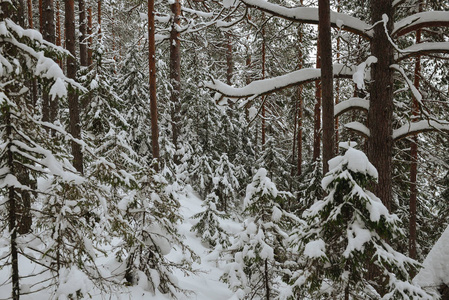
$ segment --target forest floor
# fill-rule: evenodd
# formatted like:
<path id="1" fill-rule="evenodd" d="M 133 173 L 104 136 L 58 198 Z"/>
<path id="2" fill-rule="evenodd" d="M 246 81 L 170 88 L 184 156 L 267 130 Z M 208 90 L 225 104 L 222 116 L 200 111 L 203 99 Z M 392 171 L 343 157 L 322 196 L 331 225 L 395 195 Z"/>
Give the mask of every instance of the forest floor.
<path id="1" fill-rule="evenodd" d="M 203 202 L 192 189 L 188 189 L 187 195 L 181 195 L 180 200 L 181 207 L 180 212 L 184 219 L 183 223 L 179 224 L 179 233 L 185 236 L 185 244 L 201 259 L 192 266 L 197 272 L 189 276 L 180 271 L 175 271 L 174 275 L 179 281 L 180 287 L 190 292 L 176 296 L 181 300 L 225 300 L 233 298 L 233 294 L 225 284 L 219 280 L 223 273 L 222 269 L 224 262 L 217 260 L 219 254 L 210 250 L 190 229 L 198 221 L 190 217 L 203 210 L 201 206 Z M 101 291 L 90 283 L 81 273 L 71 272 L 66 278 L 60 289 L 68 291 L 78 287 L 87 291 L 82 299 L 102 300 L 107 299 L 150 300 L 155 299 L 160 300 L 171 299 L 159 292 L 155 294 L 147 290 L 143 286 L 139 285 L 129 287 L 125 286 L 107 292 Z M 6 283 L 10 275 L 10 268 L 4 267 L 0 272 L 0 295 L 0 299 L 8 299 L 11 295 L 11 285 Z M 54 291 L 47 289 L 39 292 L 21 296 L 20 300 L 42 300 L 55 299 Z M 20 274 L 37 273 L 40 268 L 37 265 L 19 258 Z M 44 274 L 32 278 L 23 280 L 22 291 L 25 292 L 32 285 L 46 279 Z M 231 220 L 223 220 L 223 228 L 231 233 L 235 233 L 241 230 L 241 225 Z M 182 258 L 183 254 L 175 248 L 166 257 L 174 262 Z M 98 263 L 103 265 L 116 260 L 112 257 L 98 257 Z M 7 253 L 9 249 L 0 244 L 0 253 Z M 63 292 L 59 299 L 68 299 Z"/>

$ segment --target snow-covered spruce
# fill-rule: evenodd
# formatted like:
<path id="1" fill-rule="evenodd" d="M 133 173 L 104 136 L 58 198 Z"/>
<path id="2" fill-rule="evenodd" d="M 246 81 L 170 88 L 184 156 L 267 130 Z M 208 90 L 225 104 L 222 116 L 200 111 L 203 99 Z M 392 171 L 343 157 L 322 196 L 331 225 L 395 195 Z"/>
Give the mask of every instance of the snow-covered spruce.
<path id="1" fill-rule="evenodd" d="M 220 245 L 224 248 L 227 248 L 230 244 L 229 238 L 229 234 L 221 227 L 220 223 L 220 219 L 224 219 L 230 217 L 217 209 L 217 204 L 219 200 L 217 195 L 213 192 L 207 196 L 202 206 L 205 207 L 205 210 L 192 216 L 193 219 L 199 219 L 198 223 L 194 225 L 191 229 L 191 231 L 195 231 L 201 238 L 203 242 L 213 247 Z"/>
<path id="2" fill-rule="evenodd" d="M 263 168 L 258 170 L 251 183 L 247 187 L 244 205 L 247 218 L 244 222 L 244 230 L 235 237 L 233 245 L 227 250 L 228 260 L 222 280 L 227 283 L 239 299 L 273 299 L 279 294 L 278 287 L 281 280 L 283 263 L 286 259 L 285 249 L 288 238 L 288 230 L 298 222 L 297 218 L 283 210 L 282 206 L 289 194 L 278 191 L 275 185 L 267 176 L 267 171 Z"/>
<path id="3" fill-rule="evenodd" d="M 329 160 L 329 171 L 323 179 L 322 184 L 328 196 L 316 202 L 302 215 L 308 221 L 303 233 L 297 232 L 292 238 L 293 244 L 297 246 L 303 261 L 303 267 L 291 277 L 291 287 L 283 294 L 283 298 L 295 298 L 310 297 L 320 299 L 351 297 L 393 299 L 433 299 L 430 295 L 419 287 L 412 284 L 409 275 L 409 270 L 418 267 L 417 262 L 396 251 L 389 245 L 388 241 L 402 236 L 398 217 L 391 214 L 377 197 L 365 188 L 370 182 L 377 179 L 377 172 L 364 153 L 353 148 L 353 143 L 339 143 L 348 150 L 342 155 Z M 376 276 L 373 280 L 368 280 L 368 271 L 375 272 Z"/>
<path id="4" fill-rule="evenodd" d="M 175 197 L 182 192 L 176 185 L 171 185 L 160 175 L 149 169 L 141 174 L 147 174 L 139 178 L 139 189 L 134 192 L 119 203 L 115 229 L 118 236 L 123 241 L 115 248 L 116 258 L 121 264 L 115 272 L 116 276 L 132 285 L 138 285 L 156 295 L 162 293 L 175 298 L 179 292 L 185 292 L 178 286 L 178 281 L 173 274 L 173 269 L 179 269 L 186 273 L 192 272 L 191 263 L 197 257 L 190 249 L 184 245 L 182 236 L 178 233 L 177 224 L 182 218 L 179 214 L 179 200 Z M 177 246 L 185 255 L 183 261 L 170 261 L 166 256 Z"/>

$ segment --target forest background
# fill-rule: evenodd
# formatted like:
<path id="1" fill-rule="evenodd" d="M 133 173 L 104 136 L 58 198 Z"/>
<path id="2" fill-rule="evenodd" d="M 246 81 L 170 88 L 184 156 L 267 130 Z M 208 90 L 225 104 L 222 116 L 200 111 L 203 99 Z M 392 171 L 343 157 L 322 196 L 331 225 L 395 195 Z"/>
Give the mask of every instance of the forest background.
<path id="1" fill-rule="evenodd" d="M 447 0 L 357 1 L 197 1 L 116 1 L 0 0 L 1 199 L 1 266 L 8 271 L 5 281 L 13 300 L 44 291 L 53 298 L 87 296 L 86 284 L 69 288 L 69 278 L 82 278 L 103 292 L 137 284 L 153 294 L 177 298 L 185 292 L 177 282 L 176 271 L 194 275 L 201 270 L 193 266 L 206 255 L 190 249 L 178 227 L 187 222 L 179 203 L 194 190 L 203 201 L 202 210 L 193 216 L 192 229 L 221 269 L 221 279 L 237 299 L 315 299 L 342 298 L 429 299 L 448 296 L 447 280 L 441 274 L 444 265 L 430 271 L 432 282 L 413 279 L 430 251 L 447 226 L 449 192 L 448 123 L 449 79 L 447 62 L 449 13 Z M 114 263 L 99 263 L 98 256 L 114 257 Z M 22 263 L 36 266 L 32 271 L 23 272 Z M 230 223 L 240 226 L 240 230 L 229 230 Z M 183 253 L 174 259 L 169 253 Z"/>

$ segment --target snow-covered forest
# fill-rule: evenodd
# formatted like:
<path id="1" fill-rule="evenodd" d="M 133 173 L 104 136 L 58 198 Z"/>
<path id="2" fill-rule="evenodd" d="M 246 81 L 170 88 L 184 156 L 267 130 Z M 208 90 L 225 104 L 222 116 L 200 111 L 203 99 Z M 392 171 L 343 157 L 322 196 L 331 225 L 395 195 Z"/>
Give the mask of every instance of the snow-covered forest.
<path id="1" fill-rule="evenodd" d="M 449 2 L 445 0 L 108 0 L 0 0 L 0 299 L 198 299 L 203 300 L 250 299 L 449 299 Z"/>

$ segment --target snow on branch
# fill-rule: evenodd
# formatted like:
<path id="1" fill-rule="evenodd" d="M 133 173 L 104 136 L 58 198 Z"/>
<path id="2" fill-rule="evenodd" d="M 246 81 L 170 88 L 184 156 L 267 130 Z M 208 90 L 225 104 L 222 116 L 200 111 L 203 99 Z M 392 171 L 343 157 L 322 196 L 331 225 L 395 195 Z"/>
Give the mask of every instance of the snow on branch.
<path id="1" fill-rule="evenodd" d="M 348 111 L 350 111 L 356 109 L 367 111 L 369 110 L 369 100 L 361 99 L 363 98 L 358 98 L 354 97 L 349 99 L 345 101 L 339 102 L 334 108 L 334 116 L 336 117 Z"/>
<path id="2" fill-rule="evenodd" d="M 429 11 L 427 12 L 423 12 L 417 13 L 402 19 L 394 24 L 394 28 L 392 34 L 394 36 L 401 36 L 425 27 L 430 27 L 449 26 L 449 11 Z"/>
<path id="3" fill-rule="evenodd" d="M 268 2 L 263 0 L 239 0 L 250 7 L 258 9 L 272 15 L 292 21 L 313 24 L 318 24 L 318 8 L 314 7 L 286 7 Z M 339 28 L 362 36 L 368 39 L 372 37 L 373 31 L 368 29 L 370 25 L 357 18 L 344 14 L 331 11 L 331 26 Z"/>
<path id="4" fill-rule="evenodd" d="M 401 60 L 409 58 L 413 56 L 430 54 L 433 53 L 449 53 L 449 42 L 430 42 L 428 43 L 421 43 L 415 44 L 409 47 L 402 50 L 402 53 L 397 54 L 395 58 L 396 61 L 401 61 Z"/>
<path id="5" fill-rule="evenodd" d="M 223 96 L 229 98 L 245 98 L 249 97 L 253 98 L 280 90 L 286 88 L 300 84 L 311 82 L 320 78 L 321 76 L 321 70 L 314 68 L 308 68 L 299 70 L 280 76 L 267 79 L 253 81 L 246 86 L 239 88 L 235 88 L 215 79 L 210 79 L 213 81 L 203 83 L 203 86 L 219 93 Z M 351 77 L 353 73 L 353 69 L 341 64 L 335 64 L 333 67 L 333 72 L 335 77 Z"/>
<path id="6" fill-rule="evenodd" d="M 422 120 L 417 122 L 410 122 L 393 131 L 393 140 L 399 140 L 403 138 L 425 132 L 438 131 L 443 131 L 449 133 L 449 122 L 443 122 L 432 120 Z"/>
<path id="7" fill-rule="evenodd" d="M 353 131 L 362 136 L 366 138 L 369 138 L 370 136 L 370 131 L 364 124 L 354 121 L 356 122 L 352 122 L 345 124 L 344 123 L 344 127 Z"/>

